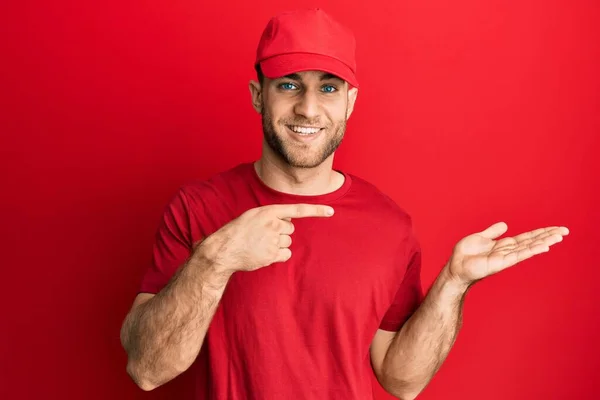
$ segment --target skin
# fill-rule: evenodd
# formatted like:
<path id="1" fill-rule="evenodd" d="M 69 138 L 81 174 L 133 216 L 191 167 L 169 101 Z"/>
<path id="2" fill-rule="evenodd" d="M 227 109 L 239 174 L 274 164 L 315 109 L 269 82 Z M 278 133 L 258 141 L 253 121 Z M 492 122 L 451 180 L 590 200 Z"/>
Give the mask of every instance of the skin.
<path id="1" fill-rule="evenodd" d="M 193 251 L 187 262 L 179 268 L 164 289 L 155 295 L 146 293 L 139 293 L 121 328 L 121 342 L 128 355 L 127 372 L 142 390 L 151 390 L 169 381 L 189 368 L 198 355 L 208 328 L 230 277 L 235 271 L 252 271 L 275 263 L 287 261 L 292 255 L 289 248 L 294 227 L 292 218 L 325 217 L 333 216 L 333 209 L 327 206 L 310 204 L 272 205 L 250 209 L 203 240 Z"/>
<path id="2" fill-rule="evenodd" d="M 256 162 L 255 166 L 260 177 L 267 185 L 287 193 L 307 195 L 321 194 L 333 191 L 343 185 L 343 176 L 332 169 L 334 152 L 342 141 L 345 132 L 346 122 L 352 114 L 358 93 L 358 88 L 349 88 L 346 82 L 327 73 L 315 71 L 307 71 L 276 79 L 264 78 L 263 82 L 251 81 L 249 85 L 254 109 L 262 115 L 264 139 L 261 159 Z M 313 140 L 304 140 L 289 130 L 289 125 L 316 126 L 323 128 Z"/>
<path id="3" fill-rule="evenodd" d="M 181 267 L 166 287 L 156 295 L 139 294 L 122 327 L 121 340 L 128 355 L 128 371 L 134 381 L 145 390 L 150 390 L 167 382 L 188 368 L 196 357 L 229 277 L 236 271 L 261 268 L 293 256 L 288 248 L 294 228 L 292 219 L 300 217 L 327 217 L 328 207 L 316 205 L 291 205 L 284 208 L 273 206 L 250 210 L 203 241 L 194 251 L 188 262 Z M 446 358 L 457 336 L 462 320 L 462 308 L 467 291 L 476 282 L 548 250 L 570 232 L 567 228 L 554 226 L 538 229 L 512 237 L 500 238 L 508 228 L 505 223 L 499 222 L 482 231 L 469 235 L 459 241 L 421 305 L 398 332 L 378 330 L 371 344 L 371 361 L 377 379 L 388 392 L 401 399 L 412 400 L 425 388 Z M 262 156 L 255 164 L 255 169 L 265 184 L 281 192 L 305 195 L 325 194 L 335 190 L 343 184 L 343 176 L 332 169 L 335 151 L 343 139 L 346 123 L 353 111 L 358 91 L 336 77 L 319 71 L 305 71 L 285 77 L 249 82 L 253 108 L 262 116 L 264 134 Z M 319 133 L 312 137 L 297 135 L 291 126 L 320 127 Z M 249 242 L 252 238 L 261 240 Z"/>
<path id="4" fill-rule="evenodd" d="M 462 310 L 467 291 L 477 282 L 532 257 L 549 251 L 550 247 L 562 241 L 569 231 L 566 227 L 551 226 L 523 233 L 513 237 L 499 238 L 508 228 L 504 222 L 499 222 L 482 231 L 465 237 L 457 243 L 449 260 L 443 268 L 421 305 L 403 326 L 399 332 L 378 331 L 371 345 L 371 357 L 375 373 L 379 381 L 388 392 L 402 399 L 414 399 L 426 386 L 443 363 L 455 341 L 462 322 Z"/>

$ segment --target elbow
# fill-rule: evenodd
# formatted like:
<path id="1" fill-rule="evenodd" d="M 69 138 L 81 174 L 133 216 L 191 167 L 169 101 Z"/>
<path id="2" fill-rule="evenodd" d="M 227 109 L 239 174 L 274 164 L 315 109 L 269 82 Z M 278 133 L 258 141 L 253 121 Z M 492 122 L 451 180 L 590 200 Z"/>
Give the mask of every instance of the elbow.
<path id="1" fill-rule="evenodd" d="M 145 391 L 151 391 L 161 386 L 170 381 L 185 371 L 188 367 L 179 369 L 173 366 L 168 367 L 164 367 L 160 370 L 152 369 L 148 369 L 138 362 L 129 359 L 126 370 L 128 374 L 138 387 Z"/>
<path id="2" fill-rule="evenodd" d="M 416 399 L 417 395 L 415 394 L 408 394 L 402 391 L 387 390 L 386 388 L 386 391 L 397 399 L 400 400 L 412 400 Z"/>
<path id="3" fill-rule="evenodd" d="M 399 400 L 415 400 L 418 394 L 419 393 L 413 394 L 415 393 L 408 393 L 404 391 L 396 390 L 388 390 L 386 389 L 387 392 Z"/>
<path id="4" fill-rule="evenodd" d="M 417 395 L 418 394 L 399 394 L 397 397 L 402 400 L 412 400 L 416 399 Z"/>
<path id="5" fill-rule="evenodd" d="M 152 380 L 148 378 L 147 374 L 143 373 L 140 369 L 135 366 L 135 364 L 130 361 L 127 365 L 126 371 L 130 377 L 138 387 L 144 391 L 151 391 L 155 389 L 161 385 L 157 384 Z"/>
<path id="6" fill-rule="evenodd" d="M 410 388 L 411 385 L 406 382 L 402 382 L 395 379 L 391 379 L 387 380 L 382 380 L 381 384 L 385 391 L 393 396 L 397 399 L 402 400 L 415 400 L 420 392 Z"/>

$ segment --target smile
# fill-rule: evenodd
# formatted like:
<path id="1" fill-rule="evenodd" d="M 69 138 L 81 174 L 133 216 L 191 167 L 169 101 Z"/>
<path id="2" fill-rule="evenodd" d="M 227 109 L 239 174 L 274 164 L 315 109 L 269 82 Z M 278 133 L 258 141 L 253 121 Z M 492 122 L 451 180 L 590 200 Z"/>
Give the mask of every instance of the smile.
<path id="1" fill-rule="evenodd" d="M 288 126 L 289 129 L 298 134 L 303 135 L 310 135 L 314 134 L 318 132 L 324 128 L 316 127 L 296 126 Z"/>

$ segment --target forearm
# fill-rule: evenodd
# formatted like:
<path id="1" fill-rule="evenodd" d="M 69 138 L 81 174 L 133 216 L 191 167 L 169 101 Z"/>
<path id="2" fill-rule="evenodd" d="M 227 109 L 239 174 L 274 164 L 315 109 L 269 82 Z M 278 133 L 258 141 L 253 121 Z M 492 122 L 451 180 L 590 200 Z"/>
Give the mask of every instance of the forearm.
<path id="1" fill-rule="evenodd" d="M 446 265 L 436 280 L 421 305 L 417 310 L 394 337 L 386 354 L 382 368 L 383 384 L 389 392 L 396 394 L 404 400 L 415 398 L 426 386 L 446 358 L 457 336 L 462 320 L 462 312 L 463 302 L 468 286 L 450 279 Z"/>
<path id="2" fill-rule="evenodd" d="M 128 355 L 128 372 L 141 388 L 148 390 L 161 385 L 183 372 L 192 364 L 199 352 L 208 328 L 225 288 L 228 277 L 216 269 L 208 250 L 202 244 L 186 264 L 182 266 L 163 290 L 146 302 L 136 307 L 127 317 L 122 327 L 122 343 Z"/>

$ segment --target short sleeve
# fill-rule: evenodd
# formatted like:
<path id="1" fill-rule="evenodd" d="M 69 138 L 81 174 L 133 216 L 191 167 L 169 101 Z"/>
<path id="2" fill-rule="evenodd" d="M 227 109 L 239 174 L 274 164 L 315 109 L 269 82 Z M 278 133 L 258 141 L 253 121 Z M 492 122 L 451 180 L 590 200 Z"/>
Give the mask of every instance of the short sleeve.
<path id="1" fill-rule="evenodd" d="M 192 242 L 190 230 L 189 206 L 183 189 L 180 189 L 165 208 L 164 212 L 155 236 L 152 255 L 152 262 L 150 266 L 143 275 L 142 281 L 138 292 L 155 294 L 164 288 L 180 266 L 184 264 L 190 256 L 192 249 Z"/>
<path id="2" fill-rule="evenodd" d="M 405 244 L 404 256 L 402 262 L 406 263 L 406 271 L 392 304 L 384 316 L 380 325 L 380 329 L 388 331 L 399 331 L 402 326 L 416 310 L 423 300 L 424 296 L 422 288 L 420 276 L 421 266 L 421 251 L 420 244 L 412 232 Z"/>

